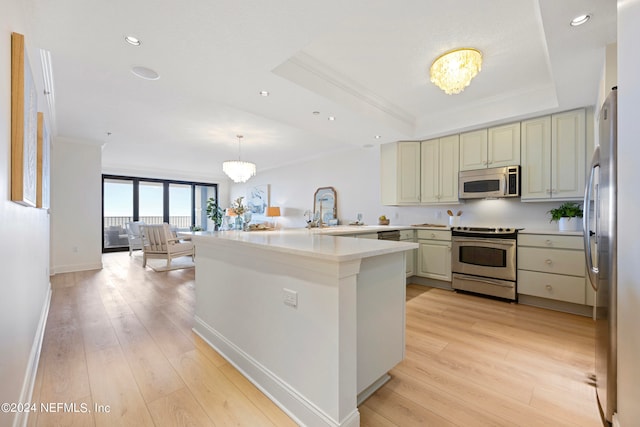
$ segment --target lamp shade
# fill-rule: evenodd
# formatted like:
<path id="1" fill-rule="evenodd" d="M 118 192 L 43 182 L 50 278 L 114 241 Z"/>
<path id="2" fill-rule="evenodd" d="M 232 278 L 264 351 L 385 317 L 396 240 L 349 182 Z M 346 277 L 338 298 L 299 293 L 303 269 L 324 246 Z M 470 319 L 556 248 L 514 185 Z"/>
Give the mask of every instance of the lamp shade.
<path id="1" fill-rule="evenodd" d="M 278 217 L 281 215 L 280 208 L 281 207 L 269 206 L 271 207 L 267 207 L 266 214 L 266 216 L 271 217 Z"/>

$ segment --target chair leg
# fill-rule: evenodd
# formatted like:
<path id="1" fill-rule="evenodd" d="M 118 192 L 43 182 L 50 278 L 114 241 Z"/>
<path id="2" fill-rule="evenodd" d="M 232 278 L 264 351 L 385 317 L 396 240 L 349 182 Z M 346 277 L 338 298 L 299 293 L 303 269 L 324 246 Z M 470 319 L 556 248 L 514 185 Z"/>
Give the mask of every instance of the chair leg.
<path id="1" fill-rule="evenodd" d="M 146 254 L 143 254 L 143 268 L 147 267 L 146 266 L 146 263 L 147 259 Z"/>

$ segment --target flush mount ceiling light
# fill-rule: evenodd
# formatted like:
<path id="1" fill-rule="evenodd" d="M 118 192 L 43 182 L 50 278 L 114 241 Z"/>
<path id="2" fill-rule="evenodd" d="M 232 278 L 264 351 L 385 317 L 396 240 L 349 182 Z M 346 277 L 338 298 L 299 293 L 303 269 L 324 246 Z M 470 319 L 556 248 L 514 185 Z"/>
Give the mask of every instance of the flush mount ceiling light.
<path id="1" fill-rule="evenodd" d="M 157 80 L 160 78 L 159 74 L 155 71 L 149 68 L 140 66 L 136 66 L 131 69 L 132 73 L 138 77 L 148 80 Z"/>
<path id="2" fill-rule="evenodd" d="M 431 66 L 430 71 L 430 80 L 447 94 L 457 94 L 464 90 L 481 69 L 482 61 L 482 55 L 478 50 L 471 48 L 460 48 L 445 53 L 436 59 Z"/>
<path id="3" fill-rule="evenodd" d="M 586 23 L 586 22 L 590 20 L 591 16 L 588 14 L 583 14 L 578 16 L 577 16 L 570 21 L 570 25 L 574 27 L 579 26 Z"/>
<path id="4" fill-rule="evenodd" d="M 267 97 L 271 94 L 267 91 L 263 91 L 265 90 L 261 91 L 260 90 L 259 94 L 264 97 Z"/>
<path id="5" fill-rule="evenodd" d="M 227 161 L 223 162 L 223 172 L 236 183 L 244 183 L 256 174 L 256 165 L 251 162 L 240 161 L 240 152 L 242 135 L 237 135 L 238 141 L 238 160 Z"/>
<path id="6" fill-rule="evenodd" d="M 141 42 L 139 39 L 133 36 L 125 36 L 125 41 L 130 44 L 134 46 L 140 46 Z"/>

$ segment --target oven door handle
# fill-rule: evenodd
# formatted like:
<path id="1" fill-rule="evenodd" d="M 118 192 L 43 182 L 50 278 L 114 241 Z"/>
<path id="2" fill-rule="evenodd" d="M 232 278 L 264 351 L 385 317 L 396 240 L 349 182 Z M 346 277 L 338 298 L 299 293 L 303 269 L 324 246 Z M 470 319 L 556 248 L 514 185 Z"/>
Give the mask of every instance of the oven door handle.
<path id="1" fill-rule="evenodd" d="M 494 245 L 507 247 L 511 247 L 515 246 L 515 242 L 507 242 L 503 240 L 495 239 L 482 239 L 464 238 L 458 239 L 453 241 L 458 244 L 467 243 L 488 243 Z"/>
<path id="2" fill-rule="evenodd" d="M 463 279 L 466 280 L 489 284 L 492 285 L 504 287 L 509 287 L 507 288 L 513 287 L 513 283 L 506 283 L 485 278 L 480 278 L 472 276 L 460 274 L 458 276 Z"/>

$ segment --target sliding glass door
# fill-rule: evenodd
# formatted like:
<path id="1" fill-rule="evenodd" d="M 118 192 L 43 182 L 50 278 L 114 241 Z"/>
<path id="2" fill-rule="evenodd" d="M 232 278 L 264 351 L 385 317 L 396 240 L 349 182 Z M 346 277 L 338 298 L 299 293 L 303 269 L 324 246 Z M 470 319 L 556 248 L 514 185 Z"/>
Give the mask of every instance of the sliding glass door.
<path id="1" fill-rule="evenodd" d="M 155 224 L 168 223 L 174 231 L 188 231 L 192 229 L 213 230 L 213 224 L 206 216 L 207 201 L 211 196 L 217 200 L 217 185 L 213 184 L 119 176 L 108 175 L 103 175 L 103 252 L 115 251 L 128 249 L 127 224 L 132 221 L 141 221 L 147 224 Z"/>
<path id="2" fill-rule="evenodd" d="M 106 249 L 128 248 L 128 241 L 126 233 L 126 224 L 133 220 L 134 215 L 133 206 L 133 182 L 130 180 L 116 179 L 103 179 L 103 247 Z"/>

